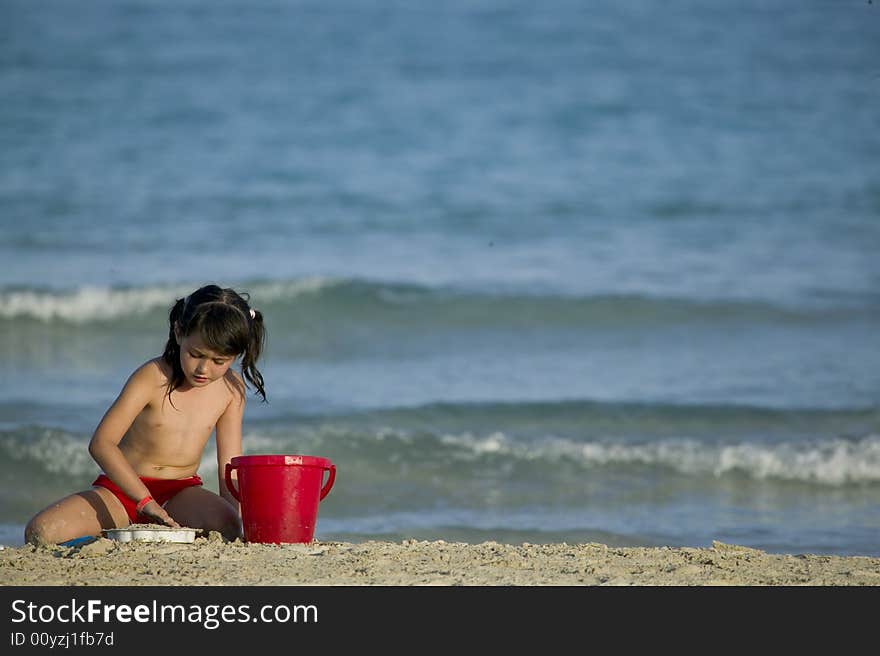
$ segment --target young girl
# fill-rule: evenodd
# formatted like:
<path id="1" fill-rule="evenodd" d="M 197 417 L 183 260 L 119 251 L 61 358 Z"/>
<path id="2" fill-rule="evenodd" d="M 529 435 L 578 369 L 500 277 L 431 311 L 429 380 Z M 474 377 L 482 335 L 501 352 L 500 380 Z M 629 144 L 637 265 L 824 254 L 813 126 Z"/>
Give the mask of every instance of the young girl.
<path id="1" fill-rule="evenodd" d="M 127 527 L 130 523 L 156 523 L 174 527 L 185 526 L 209 531 L 216 530 L 231 540 L 241 533 L 238 505 L 224 483 L 225 464 L 241 453 L 241 429 L 247 383 L 266 401 L 263 379 L 256 365 L 266 339 L 262 314 L 248 306 L 247 296 L 210 284 L 177 301 L 171 311 L 169 337 L 162 356 L 146 362 L 134 372 L 97 427 L 88 450 L 103 471 L 90 490 L 75 493 L 45 508 L 29 522 L 24 533 L 26 542 L 60 543 L 84 536 L 100 536 L 102 529 Z M 197 472 L 205 446 L 215 428 L 220 496 L 204 489 Z M 229 368 L 240 355 L 242 376 Z"/>

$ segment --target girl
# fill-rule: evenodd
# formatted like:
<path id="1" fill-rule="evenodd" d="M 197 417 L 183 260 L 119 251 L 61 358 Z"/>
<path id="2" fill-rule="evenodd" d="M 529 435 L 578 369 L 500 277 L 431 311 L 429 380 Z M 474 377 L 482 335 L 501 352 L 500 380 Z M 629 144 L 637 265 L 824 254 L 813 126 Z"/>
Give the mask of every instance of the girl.
<path id="1" fill-rule="evenodd" d="M 266 401 L 263 379 L 256 365 L 266 339 L 262 313 L 250 308 L 244 295 L 210 284 L 177 301 L 169 314 L 169 337 L 162 356 L 146 362 L 135 371 L 101 421 L 89 443 L 89 452 L 103 471 L 90 490 L 75 493 L 49 506 L 32 518 L 25 530 L 25 541 L 35 543 L 60 543 L 85 536 L 100 536 L 102 529 L 125 527 L 137 521 L 218 531 L 230 541 L 241 535 L 238 505 L 224 483 L 225 464 L 241 453 L 241 428 L 247 383 Z M 220 496 L 204 489 L 196 472 L 205 446 L 215 428 Z M 242 376 L 229 368 L 240 355 Z"/>

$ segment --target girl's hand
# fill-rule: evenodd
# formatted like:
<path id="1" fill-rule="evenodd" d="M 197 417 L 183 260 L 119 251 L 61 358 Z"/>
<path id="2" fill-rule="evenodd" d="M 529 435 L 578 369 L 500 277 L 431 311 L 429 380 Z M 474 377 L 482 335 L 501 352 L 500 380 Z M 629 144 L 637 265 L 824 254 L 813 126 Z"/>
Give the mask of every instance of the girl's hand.
<path id="1" fill-rule="evenodd" d="M 143 508 L 140 512 L 141 515 L 150 519 L 152 523 L 160 524 L 175 528 L 180 528 L 180 525 L 154 500 L 150 500 Z"/>

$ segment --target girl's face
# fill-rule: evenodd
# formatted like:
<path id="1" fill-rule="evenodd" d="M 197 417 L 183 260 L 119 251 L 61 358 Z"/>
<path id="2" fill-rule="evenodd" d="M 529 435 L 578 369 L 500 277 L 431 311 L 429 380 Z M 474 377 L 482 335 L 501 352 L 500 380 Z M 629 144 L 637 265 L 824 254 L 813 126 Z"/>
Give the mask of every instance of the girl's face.
<path id="1" fill-rule="evenodd" d="M 180 363 L 187 382 L 194 387 L 204 387 L 215 381 L 223 378 L 234 361 L 235 357 L 217 353 L 206 346 L 199 334 L 192 334 L 178 340 L 180 348 Z"/>

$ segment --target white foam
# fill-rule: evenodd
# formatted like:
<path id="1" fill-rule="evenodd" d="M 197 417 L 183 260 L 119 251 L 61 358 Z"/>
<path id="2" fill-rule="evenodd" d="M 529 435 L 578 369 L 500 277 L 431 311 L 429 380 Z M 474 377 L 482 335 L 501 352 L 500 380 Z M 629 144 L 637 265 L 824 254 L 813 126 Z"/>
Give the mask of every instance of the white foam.
<path id="1" fill-rule="evenodd" d="M 880 439 L 876 435 L 854 442 L 840 439 L 832 440 L 816 445 L 809 449 L 799 449 L 789 443 L 770 450 L 748 444 L 724 447 L 718 456 L 714 473 L 720 475 L 728 471 L 743 470 L 758 478 L 776 478 L 811 481 L 829 484 L 838 484 L 880 481 Z"/>
<path id="2" fill-rule="evenodd" d="M 0 448 L 5 452 L 5 456 L 14 461 L 32 460 L 38 462 L 41 468 L 49 472 L 71 476 L 97 476 L 100 470 L 88 451 L 86 442 L 56 430 L 46 429 L 26 439 L 4 440 L 0 442 Z"/>
<path id="3" fill-rule="evenodd" d="M 242 291 L 248 291 L 255 303 L 290 299 L 301 295 L 316 293 L 325 289 L 334 287 L 345 283 L 344 279 L 321 276 L 307 276 L 298 279 L 279 282 L 263 283 L 251 286 L 245 285 L 241 287 Z"/>
<path id="4" fill-rule="evenodd" d="M 159 309 L 169 310 L 174 300 L 192 292 L 197 284 L 181 284 L 177 285 L 160 285 L 125 289 L 96 286 L 84 286 L 67 292 L 25 290 L 0 292 L 0 319 L 29 318 L 47 322 L 58 320 L 80 323 L 117 319 L 123 317 L 143 314 Z M 259 307 L 260 303 L 293 298 L 300 295 L 314 293 L 342 282 L 341 280 L 316 276 L 281 282 L 234 286 L 234 288 L 249 292 L 254 303 Z"/>
<path id="5" fill-rule="evenodd" d="M 192 290 L 181 287 L 157 287 L 126 289 L 117 289 L 87 286 L 68 292 L 15 291 L 0 293 L 0 317 L 9 319 L 26 317 L 45 321 L 62 320 L 78 323 L 115 319 L 120 317 L 142 314 L 161 307 L 170 308 L 173 301 Z"/>
<path id="6" fill-rule="evenodd" d="M 774 479 L 812 482 L 830 485 L 880 482 L 880 435 L 870 435 L 858 440 L 834 438 L 819 442 L 764 444 L 751 442 L 735 444 L 707 444 L 693 439 L 679 438 L 641 444 L 620 444 L 596 442 L 583 443 L 563 438 L 550 438 L 532 444 L 514 440 L 500 432 L 481 437 L 469 433 L 443 436 L 440 441 L 463 451 L 458 455 L 471 459 L 487 454 L 504 455 L 525 460 L 544 460 L 550 462 L 571 458 L 589 466 L 625 465 L 629 464 L 666 467 L 688 474 L 719 476 L 736 472 L 758 479 Z"/>

